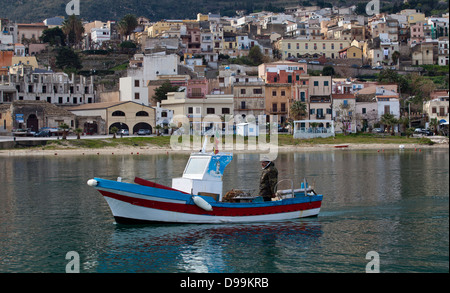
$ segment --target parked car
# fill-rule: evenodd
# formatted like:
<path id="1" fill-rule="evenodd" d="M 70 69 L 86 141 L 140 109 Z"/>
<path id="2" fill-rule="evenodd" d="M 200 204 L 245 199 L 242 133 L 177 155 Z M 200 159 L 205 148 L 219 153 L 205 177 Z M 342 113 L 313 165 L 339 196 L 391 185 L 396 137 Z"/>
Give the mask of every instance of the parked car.
<path id="1" fill-rule="evenodd" d="M 50 131 L 48 130 L 42 130 L 34 134 L 35 137 L 50 137 L 51 135 Z"/>
<path id="2" fill-rule="evenodd" d="M 369 69 L 372 67 L 370 65 L 366 64 L 367 65 L 362 65 L 361 68 L 365 69 Z"/>
<path id="3" fill-rule="evenodd" d="M 421 134 L 427 136 L 433 136 L 434 134 L 432 131 L 428 130 L 422 130 Z"/>
<path id="4" fill-rule="evenodd" d="M 372 69 L 380 70 L 383 69 L 383 66 L 373 66 Z"/>
<path id="5" fill-rule="evenodd" d="M 139 129 L 137 133 L 139 135 L 147 135 L 151 134 L 149 129 Z"/>
<path id="6" fill-rule="evenodd" d="M 383 133 L 384 131 L 380 128 L 375 128 L 371 131 L 374 133 Z"/>
<path id="7" fill-rule="evenodd" d="M 318 61 L 310 61 L 309 64 L 316 64 L 317 65 L 321 63 Z"/>
<path id="8" fill-rule="evenodd" d="M 129 131 L 126 129 L 121 129 L 116 133 L 119 135 L 129 135 Z"/>

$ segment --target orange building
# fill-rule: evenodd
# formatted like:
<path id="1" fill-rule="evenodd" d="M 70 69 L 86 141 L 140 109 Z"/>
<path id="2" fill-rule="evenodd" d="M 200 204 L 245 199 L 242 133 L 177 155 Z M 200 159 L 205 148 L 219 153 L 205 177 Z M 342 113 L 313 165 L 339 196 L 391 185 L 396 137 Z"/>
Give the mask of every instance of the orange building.
<path id="1" fill-rule="evenodd" d="M 8 73 L 9 68 L 12 64 L 12 58 L 14 54 L 14 52 L 12 51 L 0 51 L 0 75 L 7 75 Z"/>

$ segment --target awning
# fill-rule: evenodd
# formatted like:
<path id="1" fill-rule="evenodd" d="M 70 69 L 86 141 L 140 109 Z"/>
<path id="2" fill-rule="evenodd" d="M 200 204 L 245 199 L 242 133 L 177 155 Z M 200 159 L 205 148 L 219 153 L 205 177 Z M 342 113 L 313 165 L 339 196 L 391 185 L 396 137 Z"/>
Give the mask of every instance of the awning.
<path id="1" fill-rule="evenodd" d="M 450 123 L 444 119 L 441 119 L 439 122 L 439 124 L 443 125 L 447 125 Z"/>

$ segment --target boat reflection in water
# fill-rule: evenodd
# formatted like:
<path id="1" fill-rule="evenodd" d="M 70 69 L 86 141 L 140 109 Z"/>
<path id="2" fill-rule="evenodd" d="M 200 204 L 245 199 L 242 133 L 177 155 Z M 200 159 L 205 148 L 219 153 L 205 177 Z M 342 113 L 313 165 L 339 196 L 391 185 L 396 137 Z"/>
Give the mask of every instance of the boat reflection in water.
<path id="1" fill-rule="evenodd" d="M 205 225 L 149 225 L 141 226 L 117 225 L 108 245 L 108 251 L 97 256 L 95 271 L 100 272 L 160 272 L 165 273 L 178 272 L 223 273 L 244 272 L 248 273 L 265 271 L 278 272 L 296 272 L 300 270 L 301 260 L 310 257 L 311 247 L 319 246 L 319 240 L 323 232 L 318 218 L 312 218 L 288 221 L 264 223 Z"/>

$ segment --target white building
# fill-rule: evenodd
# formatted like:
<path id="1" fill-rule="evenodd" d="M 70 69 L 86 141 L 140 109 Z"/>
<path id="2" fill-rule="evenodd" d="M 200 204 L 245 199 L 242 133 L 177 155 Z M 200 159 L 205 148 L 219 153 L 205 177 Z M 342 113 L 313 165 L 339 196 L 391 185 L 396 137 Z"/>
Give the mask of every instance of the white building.
<path id="1" fill-rule="evenodd" d="M 179 56 L 175 54 L 166 55 L 164 51 L 160 53 L 157 53 L 148 55 L 140 54 L 136 54 L 133 60 L 130 61 L 130 66 L 127 71 L 127 77 L 120 78 L 119 83 L 119 97 L 120 101 L 133 101 L 141 104 L 148 105 L 150 97 L 147 85 L 150 80 L 157 80 L 160 75 L 177 75 L 178 73 Z"/>
<path id="2" fill-rule="evenodd" d="M 376 89 L 377 109 L 379 119 L 383 115 L 387 113 L 394 115 L 395 118 L 400 118 L 400 107 L 399 96 L 397 92 L 390 90 L 386 89 L 382 86 L 377 86 Z"/>
<path id="3" fill-rule="evenodd" d="M 106 27 L 102 27 L 104 28 L 92 28 L 91 31 L 91 37 L 92 41 L 95 45 L 97 47 L 101 46 L 102 42 L 107 41 L 109 41 L 111 38 L 110 33 L 110 29 Z"/>
<path id="4" fill-rule="evenodd" d="M 447 37 L 441 37 L 443 38 L 439 38 L 438 45 L 438 65 L 445 66 L 445 65 L 449 65 L 449 50 L 450 52 L 449 43 L 449 38 Z"/>

